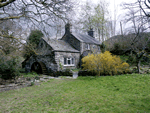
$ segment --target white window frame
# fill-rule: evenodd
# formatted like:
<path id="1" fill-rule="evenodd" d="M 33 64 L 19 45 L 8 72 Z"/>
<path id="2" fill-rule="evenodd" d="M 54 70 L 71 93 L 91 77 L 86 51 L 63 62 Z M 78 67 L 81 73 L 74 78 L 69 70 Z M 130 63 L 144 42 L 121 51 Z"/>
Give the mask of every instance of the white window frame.
<path id="1" fill-rule="evenodd" d="M 86 44 L 86 49 L 89 50 L 90 50 L 90 44 Z"/>
<path id="2" fill-rule="evenodd" d="M 65 57 L 64 60 L 64 66 L 75 66 L 75 58 L 70 58 L 72 57 L 69 58 Z M 65 62 L 65 58 L 66 60 L 66 65 Z M 69 63 L 70 60 L 70 65 Z"/>

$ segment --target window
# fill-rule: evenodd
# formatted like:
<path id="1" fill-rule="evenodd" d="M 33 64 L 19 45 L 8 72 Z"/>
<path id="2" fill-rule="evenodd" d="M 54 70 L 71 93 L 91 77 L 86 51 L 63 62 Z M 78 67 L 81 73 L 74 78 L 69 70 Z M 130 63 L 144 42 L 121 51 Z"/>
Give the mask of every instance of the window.
<path id="1" fill-rule="evenodd" d="M 64 66 L 74 66 L 75 64 L 75 58 L 64 58 Z"/>
<path id="2" fill-rule="evenodd" d="M 90 45 L 88 44 L 86 44 L 86 49 L 89 50 L 90 50 Z"/>
<path id="3" fill-rule="evenodd" d="M 100 46 L 98 46 L 98 50 L 100 51 Z"/>
<path id="4" fill-rule="evenodd" d="M 93 49 L 97 48 L 95 47 L 97 46 L 93 45 Z"/>
<path id="5" fill-rule="evenodd" d="M 43 48 L 43 44 L 42 41 L 40 45 L 41 47 L 42 48 Z"/>

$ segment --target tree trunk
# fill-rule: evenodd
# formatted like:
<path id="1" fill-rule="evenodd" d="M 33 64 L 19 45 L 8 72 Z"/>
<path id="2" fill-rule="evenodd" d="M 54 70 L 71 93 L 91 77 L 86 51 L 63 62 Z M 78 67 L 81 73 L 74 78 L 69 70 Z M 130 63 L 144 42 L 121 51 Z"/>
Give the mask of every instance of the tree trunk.
<path id="1" fill-rule="evenodd" d="M 137 73 L 140 73 L 140 65 L 141 61 L 139 59 L 137 62 Z"/>

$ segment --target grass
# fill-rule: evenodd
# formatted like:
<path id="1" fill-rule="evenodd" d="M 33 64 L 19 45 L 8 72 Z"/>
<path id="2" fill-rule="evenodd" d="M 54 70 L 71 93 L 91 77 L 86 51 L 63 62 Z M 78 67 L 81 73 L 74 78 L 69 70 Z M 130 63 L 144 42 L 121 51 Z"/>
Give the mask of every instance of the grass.
<path id="1" fill-rule="evenodd" d="M 133 74 L 131 75 L 112 76 L 90 77 L 78 77 L 78 79 L 54 79 L 37 86 L 28 87 L 24 88 L 0 93 L 0 112 L 4 113 L 5 112 L 11 112 L 16 113 L 21 112 L 40 113 L 42 112 L 47 113 L 60 113 L 58 112 L 67 113 L 87 113 L 85 112 L 94 113 L 116 113 L 120 112 L 125 113 L 150 113 L 150 87 L 149 89 L 150 83 L 150 75 L 143 75 Z"/>
<path id="2" fill-rule="evenodd" d="M 33 72 L 29 73 L 22 73 L 20 74 L 24 77 L 30 77 L 28 78 L 33 77 L 39 76 L 37 73 Z"/>

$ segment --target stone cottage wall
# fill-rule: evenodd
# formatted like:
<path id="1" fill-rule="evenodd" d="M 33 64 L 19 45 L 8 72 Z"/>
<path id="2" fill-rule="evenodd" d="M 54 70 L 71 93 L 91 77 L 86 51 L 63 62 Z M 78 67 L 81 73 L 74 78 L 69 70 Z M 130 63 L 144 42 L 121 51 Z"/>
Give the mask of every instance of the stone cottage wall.
<path id="1" fill-rule="evenodd" d="M 87 49 L 86 47 L 88 43 L 84 43 L 80 44 L 82 45 L 82 50 L 81 54 L 86 51 L 91 51 L 93 53 L 98 54 L 102 51 L 100 51 L 100 46 L 95 44 L 89 44 L 90 48 L 91 49 Z"/>
<path id="2" fill-rule="evenodd" d="M 39 56 L 31 56 L 31 57 L 26 63 L 26 67 L 25 65 L 26 72 L 30 72 L 31 71 L 31 67 L 34 62 L 40 62 L 44 63 L 47 69 L 48 73 L 50 73 L 52 71 L 57 71 L 58 67 L 57 68 L 57 64 L 54 59 L 53 56 L 49 55 L 43 55 L 45 56 L 41 55 L 37 55 Z"/>
<path id="3" fill-rule="evenodd" d="M 80 53 L 76 53 L 64 52 L 55 52 L 55 62 L 56 60 L 58 67 L 57 65 L 59 71 L 60 70 L 61 70 L 60 64 L 61 65 L 63 66 L 63 69 L 73 69 L 78 68 L 80 57 Z M 64 66 L 64 58 L 75 58 L 75 66 Z"/>
<path id="4" fill-rule="evenodd" d="M 52 54 L 52 49 L 53 51 L 52 47 L 49 46 L 45 41 L 46 40 L 41 39 L 38 45 L 37 49 L 38 51 L 37 50 L 38 55 L 47 55 Z"/>
<path id="5" fill-rule="evenodd" d="M 65 34 L 62 39 L 63 40 L 67 42 L 77 50 L 80 51 L 81 47 L 80 49 L 80 41 L 76 39 L 73 35 L 69 34 Z"/>

